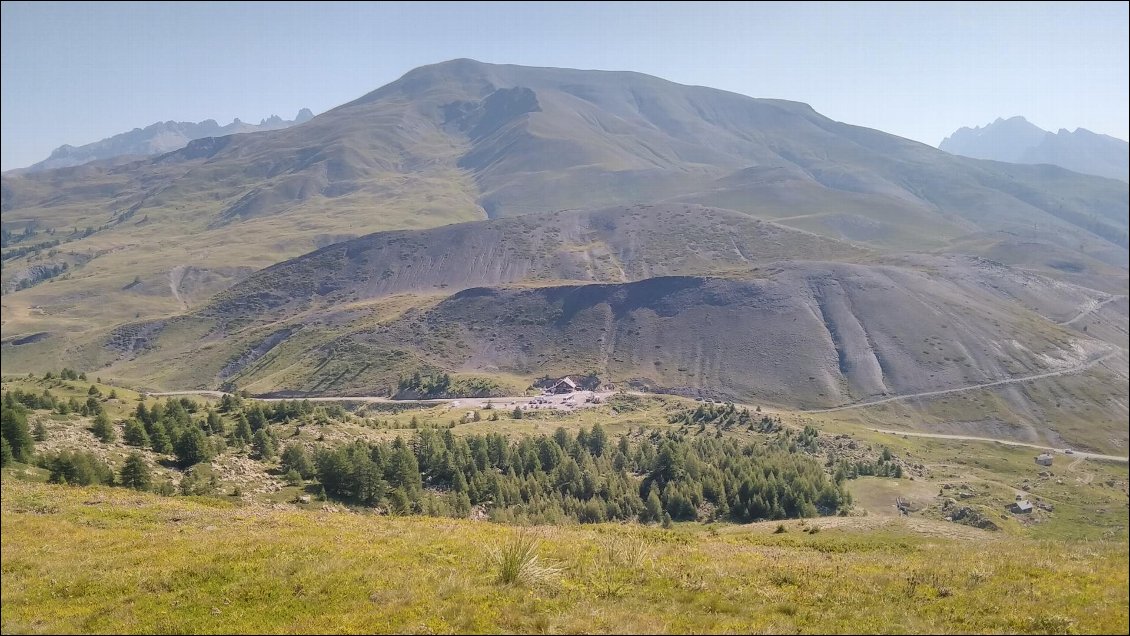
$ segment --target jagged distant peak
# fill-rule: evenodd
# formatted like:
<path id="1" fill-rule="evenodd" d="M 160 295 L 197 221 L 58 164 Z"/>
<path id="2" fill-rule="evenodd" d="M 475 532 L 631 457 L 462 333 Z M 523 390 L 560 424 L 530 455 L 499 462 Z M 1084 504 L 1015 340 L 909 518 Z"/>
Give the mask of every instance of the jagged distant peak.
<path id="1" fill-rule="evenodd" d="M 92 161 L 108 159 L 121 156 L 142 156 L 160 154 L 184 148 L 191 140 L 230 134 L 282 129 L 313 119 L 313 113 L 307 108 L 302 108 L 294 120 L 285 120 L 274 114 L 261 120 L 259 124 L 249 124 L 236 117 L 227 126 L 222 126 L 214 119 L 206 119 L 199 122 L 189 122 L 169 120 L 155 122 L 143 128 L 139 127 L 92 143 L 79 146 L 64 144 L 52 151 L 48 158 L 25 169 L 31 172 L 81 165 Z"/>
<path id="2" fill-rule="evenodd" d="M 955 154 L 981 159 L 1030 164 L 1052 164 L 1077 172 L 1128 181 L 1130 177 L 1130 162 L 1127 142 L 1110 136 L 1097 133 L 1077 126 L 1074 131 L 1061 127 L 1054 133 L 1040 128 L 1022 116 L 1016 115 L 1007 119 L 999 118 L 984 127 L 960 128 L 941 142 L 939 149 Z"/>

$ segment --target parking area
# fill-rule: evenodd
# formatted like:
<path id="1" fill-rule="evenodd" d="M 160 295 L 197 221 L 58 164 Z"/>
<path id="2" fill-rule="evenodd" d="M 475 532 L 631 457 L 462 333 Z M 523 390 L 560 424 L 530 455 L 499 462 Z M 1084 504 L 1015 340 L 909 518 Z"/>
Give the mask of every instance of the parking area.
<path id="1" fill-rule="evenodd" d="M 484 398 L 466 398 L 454 399 L 449 402 L 449 408 L 467 409 L 465 408 L 479 409 L 486 408 L 488 404 L 493 408 L 503 410 L 512 410 L 517 407 L 524 411 L 531 410 L 549 410 L 568 411 L 595 406 L 603 403 L 613 392 L 576 391 L 571 393 L 555 394 L 549 394 L 538 396 L 523 396 Z"/>

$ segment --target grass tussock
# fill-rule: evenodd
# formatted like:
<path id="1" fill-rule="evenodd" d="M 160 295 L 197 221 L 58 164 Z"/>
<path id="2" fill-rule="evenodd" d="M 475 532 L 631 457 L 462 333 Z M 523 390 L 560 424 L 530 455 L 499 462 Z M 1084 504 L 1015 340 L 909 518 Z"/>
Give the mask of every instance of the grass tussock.
<path id="1" fill-rule="evenodd" d="M 522 530 L 500 547 L 490 550 L 490 560 L 497 573 L 496 583 L 500 585 L 521 586 L 532 586 L 552 581 L 561 573 L 561 569 L 543 561 L 538 553 L 540 542 L 530 530 Z"/>

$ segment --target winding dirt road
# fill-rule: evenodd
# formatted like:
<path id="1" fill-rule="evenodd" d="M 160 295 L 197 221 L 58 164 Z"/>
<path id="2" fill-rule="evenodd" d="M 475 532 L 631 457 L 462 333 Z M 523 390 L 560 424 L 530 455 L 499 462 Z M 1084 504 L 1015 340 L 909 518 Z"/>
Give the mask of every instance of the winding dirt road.
<path id="1" fill-rule="evenodd" d="M 898 401 L 952 394 L 1060 376 L 1073 374 L 1083 371 L 1114 357 L 1122 352 L 1115 350 L 1089 361 L 1062 370 L 1012 378 L 997 381 L 942 390 L 900 395 L 823 409 L 816 409 L 801 411 L 805 413 L 826 413 L 860 408 Z"/>
<path id="2" fill-rule="evenodd" d="M 1086 454 L 1076 453 L 1077 457 L 1072 463 L 1068 465 L 1066 469 L 1068 472 L 1077 473 L 1082 476 L 1076 478 L 1082 483 L 1087 484 L 1092 483 L 1095 477 L 1094 473 L 1086 470 L 1079 467 L 1082 462 L 1086 459 Z"/>
<path id="3" fill-rule="evenodd" d="M 1061 326 L 1068 326 L 1096 311 L 1106 305 L 1117 300 L 1126 298 L 1126 295 L 1114 295 L 1102 301 L 1093 304 L 1071 319 L 1066 321 L 1057 323 Z"/>
<path id="4" fill-rule="evenodd" d="M 1051 447 L 1010 440 L 972 436 L 941 434 L 923 433 L 919 432 L 872 428 L 873 432 L 895 435 L 930 438 L 997 443 L 1012 446 L 1028 447 L 1051 452 L 1063 452 L 1062 449 L 1056 449 Z M 1071 451 L 1077 458 L 1073 466 L 1085 458 L 1108 460 L 1122 462 L 1130 462 L 1130 457 L 1097 454 L 1080 451 Z"/>

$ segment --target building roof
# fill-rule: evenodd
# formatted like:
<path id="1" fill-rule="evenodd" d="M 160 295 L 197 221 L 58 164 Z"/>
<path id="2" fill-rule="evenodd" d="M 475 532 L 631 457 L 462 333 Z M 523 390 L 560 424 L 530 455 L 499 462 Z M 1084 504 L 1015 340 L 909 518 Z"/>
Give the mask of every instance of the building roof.
<path id="1" fill-rule="evenodd" d="M 554 386 L 558 386 L 564 384 L 572 388 L 576 388 L 576 384 L 569 377 L 565 377 L 555 384 Z"/>
<path id="2" fill-rule="evenodd" d="M 1013 505 L 1017 508 L 1021 510 L 1029 510 L 1033 507 L 1030 501 L 1018 501 Z"/>

